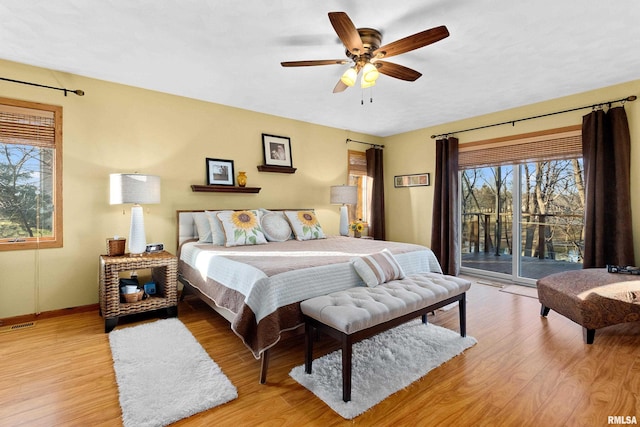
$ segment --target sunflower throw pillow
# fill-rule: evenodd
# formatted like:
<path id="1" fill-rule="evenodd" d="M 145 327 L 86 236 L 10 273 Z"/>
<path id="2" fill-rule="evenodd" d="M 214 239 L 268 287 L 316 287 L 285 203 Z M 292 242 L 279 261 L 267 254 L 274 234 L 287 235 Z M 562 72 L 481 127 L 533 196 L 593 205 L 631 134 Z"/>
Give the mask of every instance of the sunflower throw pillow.
<path id="1" fill-rule="evenodd" d="M 322 239 L 326 237 L 319 222 L 314 212 L 312 211 L 284 211 L 285 216 L 289 222 L 294 233 L 296 240 L 303 241 L 303 240 Z"/>
<path id="2" fill-rule="evenodd" d="M 261 229 L 257 211 L 242 210 L 244 211 L 226 211 L 218 212 L 217 215 L 222 225 L 225 236 L 225 246 L 229 247 L 234 246 L 262 244 L 267 243 L 266 239 Z"/>

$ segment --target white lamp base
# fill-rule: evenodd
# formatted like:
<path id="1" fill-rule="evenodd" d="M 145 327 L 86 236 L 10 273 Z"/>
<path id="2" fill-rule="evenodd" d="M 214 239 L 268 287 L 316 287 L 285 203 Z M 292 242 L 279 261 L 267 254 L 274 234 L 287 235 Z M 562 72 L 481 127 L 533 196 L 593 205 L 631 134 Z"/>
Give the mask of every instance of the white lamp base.
<path id="1" fill-rule="evenodd" d="M 134 255 L 139 255 L 144 253 L 146 249 L 146 240 L 144 227 L 143 210 L 142 206 L 135 204 L 131 209 L 131 219 L 129 239 L 128 244 L 129 252 Z"/>
<path id="2" fill-rule="evenodd" d="M 340 209 L 340 235 L 344 236 L 348 236 L 349 234 L 348 209 L 346 205 L 342 205 Z"/>

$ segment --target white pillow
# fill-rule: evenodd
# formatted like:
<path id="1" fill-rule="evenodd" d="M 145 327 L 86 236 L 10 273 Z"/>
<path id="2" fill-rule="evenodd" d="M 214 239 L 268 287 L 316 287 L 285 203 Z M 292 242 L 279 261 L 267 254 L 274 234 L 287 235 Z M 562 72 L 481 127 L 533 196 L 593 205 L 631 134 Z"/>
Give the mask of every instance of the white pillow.
<path id="1" fill-rule="evenodd" d="M 260 221 L 263 233 L 268 241 L 277 242 L 282 242 L 290 239 L 291 237 L 292 231 L 289 223 L 281 212 L 270 212 L 266 213 L 263 213 Z"/>
<path id="2" fill-rule="evenodd" d="M 326 237 L 319 222 L 314 212 L 312 211 L 284 211 L 285 216 L 289 222 L 294 233 L 296 240 L 303 241 L 303 240 L 322 239 Z"/>
<path id="3" fill-rule="evenodd" d="M 368 287 L 374 287 L 378 285 L 392 280 L 403 279 L 405 275 L 402 269 L 391 252 L 386 248 L 379 252 L 374 254 L 352 258 L 351 262 L 358 274 Z"/>
<path id="4" fill-rule="evenodd" d="M 229 247 L 234 246 L 262 244 L 267 243 L 266 239 L 261 229 L 257 210 L 245 211 L 225 211 L 217 213 L 217 217 L 220 219 L 225 236 L 225 246 Z"/>
<path id="5" fill-rule="evenodd" d="M 205 211 L 210 228 L 211 236 L 211 243 L 222 247 L 225 243 L 225 234 L 220 221 L 216 214 L 223 211 Z"/>
<path id="6" fill-rule="evenodd" d="M 209 221 L 205 212 L 194 212 L 193 217 L 196 227 L 198 235 L 198 243 L 212 243 L 212 235 L 210 226 Z"/>

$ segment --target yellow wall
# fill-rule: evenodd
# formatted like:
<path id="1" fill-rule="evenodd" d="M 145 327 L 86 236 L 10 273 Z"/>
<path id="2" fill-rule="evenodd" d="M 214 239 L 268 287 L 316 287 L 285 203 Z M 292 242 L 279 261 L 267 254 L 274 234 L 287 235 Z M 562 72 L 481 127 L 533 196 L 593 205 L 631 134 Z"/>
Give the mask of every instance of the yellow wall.
<path id="1" fill-rule="evenodd" d="M 430 172 L 433 183 L 435 168 L 435 140 L 431 139 L 431 135 L 466 129 L 559 111 L 623 98 L 629 95 L 640 95 L 640 80 L 517 108 L 397 135 L 385 139 L 385 201 L 387 232 L 387 239 L 417 243 L 426 245 L 430 245 L 434 187 L 393 188 L 393 175 Z M 452 135 L 459 138 L 460 144 L 505 136 L 514 135 L 548 129 L 581 124 L 583 116 L 589 113 L 589 109 L 562 114 L 517 123 L 513 126 L 509 125 L 495 127 Z M 625 103 L 631 137 L 631 183 L 634 242 L 636 248 L 636 261 L 640 261 L 640 167 L 640 100 Z"/>
<path id="2" fill-rule="evenodd" d="M 346 183 L 347 150 L 365 150 L 365 145 L 345 142 L 346 138 L 382 143 L 379 138 L 243 110 L 4 61 L 0 61 L 3 77 L 86 91 L 84 98 L 71 94 L 66 97 L 61 92 L 0 81 L 0 96 L 63 106 L 63 168 L 64 248 L 0 252 L 0 318 L 97 303 L 98 254 L 105 253 L 105 238 L 115 235 L 127 236 L 129 227 L 129 206 L 109 206 L 108 201 L 108 174 L 122 172 L 136 172 L 161 175 L 161 204 L 144 206 L 147 242 L 165 242 L 168 251 L 176 252 L 176 209 L 190 209 L 307 207 L 316 209 L 323 228 L 330 234 L 338 234 L 339 208 L 329 204 L 329 186 Z M 205 157 L 234 160 L 236 171 L 247 171 L 248 185 L 262 188 L 259 194 L 193 193 L 189 185 L 206 183 Z M 256 167 L 263 162 L 261 133 L 291 137 L 291 149 L 295 174 L 257 172 Z"/>
<path id="3" fill-rule="evenodd" d="M 0 60 L 3 77 L 86 91 L 85 97 L 65 96 L 61 92 L 0 81 L 0 96 L 63 106 L 64 137 L 63 148 L 64 247 L 59 249 L 0 252 L 0 318 L 97 303 L 98 255 L 105 252 L 105 238 L 114 235 L 128 236 L 129 207 L 108 205 L 108 174 L 120 172 L 136 172 L 161 175 L 162 179 L 162 204 L 145 206 L 145 223 L 148 242 L 164 242 L 168 250 L 175 252 L 175 211 L 181 209 L 308 207 L 316 209 L 324 229 L 331 234 L 338 234 L 338 208 L 329 204 L 329 186 L 346 183 L 347 149 L 364 150 L 366 146 L 345 142 L 346 137 L 384 145 L 387 239 L 430 244 L 433 186 L 396 189 L 393 185 L 393 175 L 427 172 L 434 174 L 434 142 L 430 135 L 515 119 L 640 94 L 639 81 L 384 138 L 379 138 L 126 86 Z M 247 170 L 249 185 L 263 188 L 259 194 L 192 193 L 190 184 L 205 184 L 205 157 L 234 159 L 236 171 Z M 576 124 L 588 110 L 576 112 L 458 135 L 461 143 Z M 290 137 L 295 174 L 258 173 L 256 166 L 262 163 L 261 132 Z M 640 100 L 626 105 L 632 140 L 632 165 L 640 165 Z M 639 167 L 632 168 L 632 202 L 636 247 L 640 247 L 640 197 L 634 196 L 639 188 Z"/>

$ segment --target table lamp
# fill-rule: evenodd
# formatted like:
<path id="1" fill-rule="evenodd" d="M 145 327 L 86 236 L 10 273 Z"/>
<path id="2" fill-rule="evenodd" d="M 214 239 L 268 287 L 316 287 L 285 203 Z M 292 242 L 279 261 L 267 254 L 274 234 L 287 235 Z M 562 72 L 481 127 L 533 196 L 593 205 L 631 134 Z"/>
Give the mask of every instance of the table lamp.
<path id="1" fill-rule="evenodd" d="M 135 174 L 110 174 L 110 204 L 125 204 L 132 203 L 131 214 L 130 232 L 128 244 L 129 252 L 134 255 L 140 255 L 144 253 L 146 249 L 146 239 L 144 227 L 143 210 L 141 204 L 155 204 L 160 203 L 160 177 L 153 175 Z"/>
<path id="2" fill-rule="evenodd" d="M 330 204 L 341 204 L 340 213 L 340 234 L 343 236 L 349 236 L 349 223 L 347 205 L 352 205 L 357 203 L 357 186 L 352 186 L 342 185 L 340 186 L 332 186 L 330 193 Z"/>

